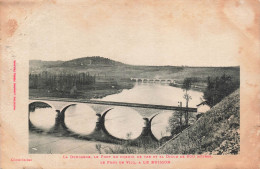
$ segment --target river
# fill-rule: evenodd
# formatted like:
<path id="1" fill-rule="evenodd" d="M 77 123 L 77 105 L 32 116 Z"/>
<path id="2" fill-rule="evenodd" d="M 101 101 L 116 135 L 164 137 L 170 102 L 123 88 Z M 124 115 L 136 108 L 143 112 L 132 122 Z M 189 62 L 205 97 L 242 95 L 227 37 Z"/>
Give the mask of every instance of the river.
<path id="1" fill-rule="evenodd" d="M 184 104 L 185 104 L 185 100 L 183 97 L 184 93 L 183 89 L 175 87 L 169 86 L 168 84 L 148 83 L 136 83 L 134 87 L 131 89 L 126 89 L 124 90 L 120 93 L 107 96 L 101 99 L 97 99 L 97 100 L 108 101 L 125 102 L 134 103 L 153 104 L 158 105 L 177 106 L 179 101 L 180 101 Z M 191 90 L 187 91 L 192 98 L 189 103 L 189 107 L 196 107 L 196 105 L 200 103 L 203 96 L 203 93 L 198 91 Z"/>

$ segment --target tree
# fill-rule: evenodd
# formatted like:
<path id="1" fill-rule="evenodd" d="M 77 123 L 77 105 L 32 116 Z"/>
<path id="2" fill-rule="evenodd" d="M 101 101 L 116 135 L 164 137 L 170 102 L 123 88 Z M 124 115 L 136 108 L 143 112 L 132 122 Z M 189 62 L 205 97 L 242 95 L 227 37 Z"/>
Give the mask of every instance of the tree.
<path id="1" fill-rule="evenodd" d="M 192 79 L 190 78 L 185 78 L 182 85 L 182 89 L 185 90 L 186 90 L 186 92 L 191 89 L 192 81 Z"/>
<path id="2" fill-rule="evenodd" d="M 240 85 L 239 80 L 233 80 L 233 78 L 231 76 L 224 74 L 220 77 L 215 77 L 215 79 L 208 77 L 207 82 L 207 87 L 205 91 L 204 92 L 204 99 L 208 102 L 210 106 L 213 106 L 220 102 L 223 98 L 227 96 L 236 90 Z"/>
<path id="3" fill-rule="evenodd" d="M 170 132 L 172 136 L 179 133 L 181 130 L 183 126 L 182 123 L 182 113 L 181 111 L 177 111 L 173 113 L 171 117 L 170 115 L 169 122 L 168 120 L 169 125 L 167 129 L 167 131 L 169 131 Z"/>
<path id="4" fill-rule="evenodd" d="M 182 89 L 185 90 L 185 93 L 183 97 L 186 101 L 186 108 L 188 108 L 189 101 L 193 98 L 188 94 L 188 90 L 192 89 L 191 88 L 192 83 L 192 79 L 190 78 L 185 78 L 182 86 Z M 187 127 L 189 118 L 188 115 L 188 111 L 186 110 L 184 114 L 185 120 L 185 124 Z"/>
<path id="5" fill-rule="evenodd" d="M 177 111 L 175 111 L 169 119 L 169 126 L 168 131 L 172 132 L 171 133 L 171 135 L 174 135 L 179 133 L 183 128 L 182 120 L 183 116 L 183 111 L 181 110 Z M 181 104 L 178 106 L 182 107 L 182 102 L 177 102 Z"/>

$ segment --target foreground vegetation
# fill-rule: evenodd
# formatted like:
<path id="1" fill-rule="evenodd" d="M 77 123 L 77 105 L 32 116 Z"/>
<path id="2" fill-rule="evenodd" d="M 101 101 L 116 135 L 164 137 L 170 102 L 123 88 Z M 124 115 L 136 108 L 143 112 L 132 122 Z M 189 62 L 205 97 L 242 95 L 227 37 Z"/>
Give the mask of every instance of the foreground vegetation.
<path id="1" fill-rule="evenodd" d="M 220 77 L 214 77 L 216 78 L 208 77 L 207 80 L 207 87 L 204 91 L 204 98 L 208 103 L 211 106 L 213 106 L 220 102 L 222 99 L 230 94 L 240 87 L 240 83 L 239 79 L 233 79 L 235 78 L 229 75 L 224 74 Z"/>
<path id="2" fill-rule="evenodd" d="M 239 90 L 236 91 L 224 99 L 201 117 L 196 123 L 186 130 L 185 130 L 175 139 L 166 144 L 159 152 L 165 154 L 200 154 L 204 153 L 213 154 L 238 154 L 240 149 L 240 112 L 240 97 Z"/>

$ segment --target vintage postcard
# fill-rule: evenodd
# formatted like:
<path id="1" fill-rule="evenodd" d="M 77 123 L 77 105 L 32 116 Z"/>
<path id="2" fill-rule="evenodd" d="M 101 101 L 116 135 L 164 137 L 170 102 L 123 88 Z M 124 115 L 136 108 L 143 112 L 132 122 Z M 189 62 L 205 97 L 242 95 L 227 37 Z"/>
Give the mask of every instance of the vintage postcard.
<path id="1" fill-rule="evenodd" d="M 15 168 L 85 168 L 89 169 L 100 168 L 167 168 L 171 169 L 206 168 L 212 169 L 219 168 L 259 169 L 260 105 L 260 0 L 125 0 L 119 1 L 77 0 L 73 1 L 63 0 L 0 0 L 0 36 L 1 40 L 0 61 L 1 82 L 0 99 L 1 103 L 0 120 L 0 168 L 6 169 Z"/>

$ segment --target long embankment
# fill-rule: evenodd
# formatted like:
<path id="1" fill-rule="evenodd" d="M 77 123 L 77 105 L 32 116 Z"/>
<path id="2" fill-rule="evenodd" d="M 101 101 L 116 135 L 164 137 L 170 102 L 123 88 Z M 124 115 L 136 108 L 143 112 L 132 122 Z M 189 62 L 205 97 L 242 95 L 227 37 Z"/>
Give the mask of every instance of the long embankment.
<path id="1" fill-rule="evenodd" d="M 240 131 L 239 133 L 240 125 L 240 94 L 239 89 L 233 93 L 225 98 L 219 103 L 210 110 L 203 115 L 195 124 L 156 150 L 154 153 L 169 154 L 238 154 L 240 150 Z"/>

